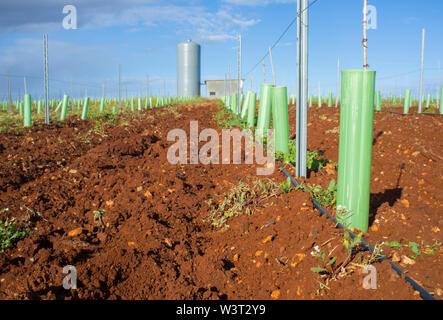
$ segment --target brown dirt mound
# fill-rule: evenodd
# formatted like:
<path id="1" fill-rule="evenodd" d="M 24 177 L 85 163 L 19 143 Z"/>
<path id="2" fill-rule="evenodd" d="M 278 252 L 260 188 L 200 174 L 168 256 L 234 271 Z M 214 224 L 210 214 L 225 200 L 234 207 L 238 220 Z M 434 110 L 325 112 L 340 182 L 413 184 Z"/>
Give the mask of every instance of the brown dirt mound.
<path id="1" fill-rule="evenodd" d="M 343 246 L 343 233 L 313 207 L 307 193 L 296 191 L 267 199 L 252 215 L 242 215 L 230 219 L 228 229 L 222 232 L 211 227 L 205 219 L 210 212 L 206 201 L 224 193 L 238 183 L 256 176 L 256 167 L 252 165 L 169 165 L 166 155 L 171 142 L 166 139 L 168 131 L 174 128 L 183 128 L 189 135 L 189 121 L 198 120 L 200 129 L 218 127 L 214 117 L 218 109 L 209 101 L 190 106 L 149 110 L 136 117 L 123 117 L 125 125 L 105 125 L 102 132 L 94 132 L 94 122 L 73 119 L 58 126 L 32 128 L 22 136 L 0 133 L 2 185 L 0 192 L 0 207 L 10 209 L 2 214 L 2 219 L 14 217 L 19 224 L 31 226 L 31 234 L 0 254 L 0 299 L 416 299 L 420 298 L 406 282 L 394 275 L 387 263 L 376 263 L 378 290 L 363 290 L 361 268 L 349 265 L 347 274 L 330 281 L 310 269 L 322 265 L 321 259 L 310 254 L 317 245 L 329 257 L 335 256 L 338 262 L 327 268 L 332 271 L 347 258 L 347 253 Z M 419 118 L 410 128 L 402 123 L 394 124 L 392 115 L 376 115 L 375 130 L 383 131 L 374 145 L 373 185 L 371 191 L 375 194 L 386 192 L 383 196 L 375 196 L 373 201 L 373 224 L 379 228 L 364 236 L 371 242 L 390 240 L 412 240 L 417 238 L 417 224 L 424 230 L 418 234 L 427 242 L 439 238 L 438 233 L 428 232 L 441 218 L 441 210 L 434 209 L 432 203 L 442 204 L 441 194 L 431 193 L 431 187 L 442 187 L 442 179 L 430 179 L 427 194 L 402 191 L 401 195 L 411 202 L 407 209 L 396 195 L 389 192 L 391 180 L 395 187 L 397 161 L 406 162 L 404 150 L 414 151 L 404 132 L 398 132 L 397 127 L 410 133 L 423 124 Z M 324 151 L 327 158 L 337 162 L 336 109 L 310 110 L 309 148 Z M 408 268 L 412 276 L 422 280 L 424 287 L 433 292 L 441 286 L 441 273 L 429 272 L 442 264 L 440 251 L 433 256 L 427 255 Z M 403 173 L 399 187 L 406 190 L 418 175 L 428 171 L 436 176 L 442 167 L 430 162 L 419 168 L 419 158 L 410 158 L 418 166 Z M 66 264 L 75 266 L 78 273 L 78 290 L 66 290 L 62 288 L 63 268 Z M 326 185 L 336 174 L 323 169 L 311 175 L 309 182 Z M 439 152 L 441 145 L 425 129 L 419 138 L 424 147 Z M 270 178 L 278 183 L 286 180 L 283 174 L 277 170 Z M 400 154 L 386 144 L 402 144 Z M 398 224 L 401 213 L 407 218 L 407 224 Z M 424 216 L 419 201 L 423 201 L 428 217 Z M 440 124 L 431 121 L 431 126 L 441 130 Z"/>

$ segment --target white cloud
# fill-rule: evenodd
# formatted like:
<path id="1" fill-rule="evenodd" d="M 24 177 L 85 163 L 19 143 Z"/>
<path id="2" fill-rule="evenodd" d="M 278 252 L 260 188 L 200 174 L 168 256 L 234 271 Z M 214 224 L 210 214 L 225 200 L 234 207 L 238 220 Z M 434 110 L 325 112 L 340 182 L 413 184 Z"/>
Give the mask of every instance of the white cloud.
<path id="1" fill-rule="evenodd" d="M 232 35 L 224 34 L 217 34 L 215 35 L 207 35 L 203 37 L 203 40 L 212 41 L 221 41 L 232 40 L 236 39 L 236 37 Z"/>
<path id="2" fill-rule="evenodd" d="M 264 6 L 272 4 L 282 4 L 295 3 L 298 1 L 296 0 L 222 0 L 223 2 L 234 5 L 243 6 Z"/>
<path id="3" fill-rule="evenodd" d="M 128 31 L 134 32 L 154 26 L 176 27 L 175 32 L 179 34 L 185 34 L 201 41 L 222 41 L 231 39 L 237 34 L 247 28 L 257 24 L 260 20 L 247 18 L 237 10 L 227 7 L 215 9 L 196 4 L 192 1 L 187 4 L 164 4 L 164 1 L 156 0 L 87 0 L 71 0 L 70 4 L 76 6 L 78 17 L 78 29 L 97 29 L 115 26 L 129 26 Z M 62 10 L 64 5 L 55 0 L 43 0 L 32 2 L 25 0 L 3 0 L 0 4 L 0 33 L 23 32 L 37 32 L 41 33 L 53 30 L 62 29 L 62 21 L 64 17 Z"/>

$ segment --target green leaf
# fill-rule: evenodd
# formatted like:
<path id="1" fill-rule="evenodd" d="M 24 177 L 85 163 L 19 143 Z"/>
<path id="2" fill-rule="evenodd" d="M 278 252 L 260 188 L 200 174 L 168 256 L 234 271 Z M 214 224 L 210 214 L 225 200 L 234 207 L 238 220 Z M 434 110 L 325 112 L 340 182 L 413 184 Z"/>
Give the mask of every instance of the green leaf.
<path id="1" fill-rule="evenodd" d="M 331 265 L 336 261 L 336 257 L 334 257 L 331 259 L 330 260 L 326 265 L 326 266 L 330 266 Z"/>
<path id="2" fill-rule="evenodd" d="M 311 270 L 312 272 L 317 273 L 321 273 L 326 271 L 326 269 L 321 267 L 312 267 Z"/>
<path id="3" fill-rule="evenodd" d="M 433 249 L 429 251 L 428 252 L 424 251 L 425 254 L 430 255 L 434 255 L 435 251 L 435 249 Z"/>
<path id="4" fill-rule="evenodd" d="M 328 189 L 330 191 L 332 191 L 335 187 L 335 179 L 333 179 L 329 182 Z"/>
<path id="5" fill-rule="evenodd" d="M 401 248 L 403 245 L 398 242 L 394 241 L 389 242 L 387 241 L 386 240 L 385 244 L 390 247 L 393 248 Z"/>
<path id="6" fill-rule="evenodd" d="M 352 247 L 354 247 L 361 243 L 362 239 L 363 233 L 360 233 L 360 234 L 356 236 L 352 242 Z"/>
<path id="7" fill-rule="evenodd" d="M 417 243 L 413 242 L 409 242 L 409 244 L 408 245 L 415 254 L 416 256 L 420 255 L 419 249 L 419 245 Z"/>

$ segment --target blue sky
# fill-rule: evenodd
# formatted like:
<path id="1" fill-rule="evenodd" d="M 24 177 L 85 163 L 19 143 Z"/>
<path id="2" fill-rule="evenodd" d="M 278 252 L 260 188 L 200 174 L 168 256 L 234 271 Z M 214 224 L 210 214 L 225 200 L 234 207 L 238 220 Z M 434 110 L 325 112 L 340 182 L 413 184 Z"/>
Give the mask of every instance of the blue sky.
<path id="1" fill-rule="evenodd" d="M 65 0 L 1 0 L 0 5 L 0 100 L 7 94 L 7 71 L 11 73 L 13 95 L 24 92 L 22 76 L 26 75 L 29 91 L 35 98 L 43 93 L 43 34 L 47 32 L 49 40 L 50 91 L 55 97 L 64 92 L 71 93 L 71 79 L 75 78 L 74 96 L 84 96 L 86 88 L 89 96 L 100 96 L 105 81 L 108 95 L 117 95 L 118 64 L 122 64 L 123 97 L 135 95 L 146 92 L 146 75 L 150 76 L 152 94 L 163 94 L 164 88 L 173 96 L 176 92 L 176 49 L 179 42 L 192 39 L 202 45 L 202 79 L 223 79 L 231 62 L 233 75 L 237 76 L 237 35 L 241 33 L 243 40 L 243 73 L 249 71 L 267 51 L 296 14 L 296 0 Z M 370 68 L 377 71 L 377 87 L 387 94 L 392 92 L 401 93 L 407 86 L 417 93 L 419 75 L 422 27 L 426 29 L 425 61 L 425 92 L 436 93 L 438 84 L 438 61 L 443 62 L 443 23 L 441 17 L 443 10 L 443 1 L 439 0 L 368 0 L 377 10 L 377 29 L 368 31 L 368 61 Z M 321 93 L 335 92 L 337 59 L 341 60 L 341 69 L 362 68 L 362 0 L 318 0 L 309 10 L 309 92 L 317 95 L 320 82 Z M 288 86 L 290 94 L 295 89 L 296 29 L 295 23 L 273 52 L 277 84 Z M 66 30 L 62 28 L 63 8 L 67 3 L 77 7 L 78 30 Z M 263 78 L 261 63 L 252 73 L 254 91 L 258 90 Z M 268 57 L 266 63 L 267 82 L 273 81 Z M 249 76 L 245 87 L 249 88 Z"/>

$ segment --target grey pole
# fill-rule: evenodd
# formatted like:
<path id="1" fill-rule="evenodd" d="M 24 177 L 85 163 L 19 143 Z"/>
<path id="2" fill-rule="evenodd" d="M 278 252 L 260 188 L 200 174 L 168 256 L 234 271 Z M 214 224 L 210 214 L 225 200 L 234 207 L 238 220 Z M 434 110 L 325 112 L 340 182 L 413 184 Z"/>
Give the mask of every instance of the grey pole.
<path id="1" fill-rule="evenodd" d="M 44 36 L 44 75 L 45 95 L 45 123 L 49 125 L 50 121 L 49 108 L 49 94 L 48 73 L 48 37 L 46 33 Z"/>
<path id="2" fill-rule="evenodd" d="M 364 53 L 363 58 L 364 62 L 363 66 L 364 70 L 367 70 L 368 65 L 367 62 L 367 0 L 364 0 L 363 20 L 363 39 L 362 44 L 363 42 L 363 49 Z"/>
<path id="3" fill-rule="evenodd" d="M 146 96 L 149 97 L 149 76 L 146 76 Z"/>
<path id="4" fill-rule="evenodd" d="M 298 37 L 297 42 L 297 85 L 296 118 L 296 176 L 299 177 L 307 176 L 307 106 L 308 84 L 308 0 L 298 0 L 297 5 L 298 10 L 297 29 L 297 33 Z"/>
<path id="5" fill-rule="evenodd" d="M 231 85 L 232 81 L 231 72 L 231 64 L 229 64 L 229 107 L 231 107 Z"/>
<path id="6" fill-rule="evenodd" d="M 71 90 L 71 101 L 72 109 L 74 109 L 74 77 L 72 77 Z"/>
<path id="7" fill-rule="evenodd" d="M 24 77 L 24 84 L 25 96 L 27 93 L 27 88 L 26 77 Z"/>
<path id="8" fill-rule="evenodd" d="M 437 109 L 439 108 L 440 96 L 441 85 L 440 72 L 440 60 L 438 60 L 438 79 L 437 96 Z"/>
<path id="9" fill-rule="evenodd" d="M 121 64 L 119 64 L 118 69 L 118 89 L 119 105 L 119 110 L 121 113 L 122 108 L 121 101 Z"/>
<path id="10" fill-rule="evenodd" d="M 241 59 L 242 43 L 242 39 L 240 34 L 238 37 L 238 80 L 237 84 L 238 88 L 237 93 L 238 93 L 237 102 L 238 110 L 238 114 L 241 114 L 241 71 Z"/>
<path id="11" fill-rule="evenodd" d="M 266 82 L 266 72 L 265 61 L 263 58 L 262 62 L 263 72 L 263 84 L 267 83 Z"/>
<path id="12" fill-rule="evenodd" d="M 422 41 L 421 60 L 421 64 L 420 79 L 419 98 L 419 102 L 418 113 L 420 114 L 422 111 L 422 104 L 423 86 L 423 77 L 424 59 L 424 54 L 425 36 L 425 30 L 423 27 L 422 32 Z"/>
<path id="13" fill-rule="evenodd" d="M 224 90 L 225 104 L 226 102 L 226 97 L 227 89 L 226 91 L 227 87 L 227 75 L 225 72 Z"/>
<path id="14" fill-rule="evenodd" d="M 11 94 L 10 77 L 10 71 L 8 71 L 8 111 L 11 112 Z"/>
<path id="15" fill-rule="evenodd" d="M 340 74 L 339 69 L 340 71 L 340 60 L 338 57 L 337 68 L 337 72 L 336 89 L 336 93 L 335 106 L 337 109 L 338 105 L 339 89 Z"/>

